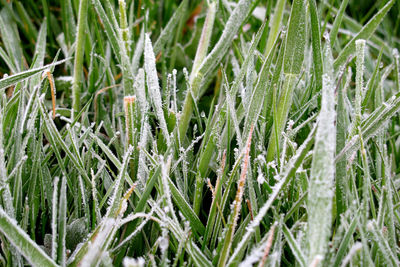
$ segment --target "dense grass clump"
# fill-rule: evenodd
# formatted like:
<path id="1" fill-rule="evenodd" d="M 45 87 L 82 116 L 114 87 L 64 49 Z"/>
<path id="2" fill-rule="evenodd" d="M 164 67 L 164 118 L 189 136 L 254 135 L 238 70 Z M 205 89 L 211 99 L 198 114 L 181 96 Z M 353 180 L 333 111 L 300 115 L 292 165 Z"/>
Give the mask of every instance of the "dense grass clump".
<path id="1" fill-rule="evenodd" d="M 159 0 L 40 0 L 0 0 L 0 266 L 392 266 L 400 265 L 400 116 L 400 80 L 399 63 L 400 33 L 400 2 L 393 0 L 364 1 L 268 0 Z"/>

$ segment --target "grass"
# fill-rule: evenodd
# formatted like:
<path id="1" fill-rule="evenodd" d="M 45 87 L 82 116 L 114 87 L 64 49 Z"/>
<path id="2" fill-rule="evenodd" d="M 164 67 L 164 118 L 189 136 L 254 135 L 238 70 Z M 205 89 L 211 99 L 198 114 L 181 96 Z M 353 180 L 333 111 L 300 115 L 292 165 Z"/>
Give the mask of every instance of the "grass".
<path id="1" fill-rule="evenodd" d="M 381 0 L 373 3 L 354 1 L 276 0 L 205 1 L 96 0 L 36 1 L 0 0 L 0 266 L 320 266 L 399 266 L 400 202 L 400 134 L 400 83 L 399 62 L 400 34 L 399 1 Z"/>

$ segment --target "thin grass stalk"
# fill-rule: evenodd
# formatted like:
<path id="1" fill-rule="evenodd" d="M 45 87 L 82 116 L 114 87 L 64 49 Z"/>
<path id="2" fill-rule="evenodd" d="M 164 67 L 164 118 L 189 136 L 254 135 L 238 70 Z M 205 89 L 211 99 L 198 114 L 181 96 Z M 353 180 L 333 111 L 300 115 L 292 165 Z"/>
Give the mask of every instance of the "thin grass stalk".
<path id="1" fill-rule="evenodd" d="M 137 150 L 138 142 L 138 132 L 139 120 L 137 114 L 137 105 L 135 96 L 125 96 L 124 99 L 125 121 L 126 125 L 126 145 L 127 143 L 126 150 L 131 146 L 134 148 L 133 153 L 133 159 L 130 160 L 130 171 L 131 177 L 134 181 L 136 179 L 137 163 L 138 158 L 136 154 Z"/>
<path id="2" fill-rule="evenodd" d="M 268 238 L 263 252 L 263 256 L 260 262 L 259 263 L 258 267 L 260 267 L 265 266 L 267 259 L 270 253 L 271 248 L 273 243 L 273 240 L 275 232 L 276 224 L 274 224 L 271 228 L 268 233 Z"/>
<path id="3" fill-rule="evenodd" d="M 228 224 L 228 228 L 224 240 L 224 244 L 220 253 L 219 261 L 217 266 L 221 267 L 225 266 L 228 259 L 229 254 L 233 239 L 234 234 L 237 224 L 239 218 L 242 201 L 247 174 L 247 172 L 249 161 L 249 156 L 253 131 L 253 127 L 252 126 L 246 143 L 246 144 L 243 162 L 242 169 L 235 198 L 232 212 L 230 216 L 230 220 Z"/>
<path id="4" fill-rule="evenodd" d="M 120 23 L 120 28 L 122 35 L 122 39 L 125 45 L 125 49 L 128 56 L 128 58 L 130 58 L 131 44 L 130 33 L 127 20 L 126 9 L 126 4 L 125 0 L 119 0 Z"/>
<path id="5" fill-rule="evenodd" d="M 369 168 L 366 151 L 360 128 L 358 128 L 359 135 L 360 141 L 360 146 L 361 157 L 364 175 L 362 190 L 363 199 L 362 202 L 362 208 L 363 220 L 364 224 L 366 224 L 368 220 L 370 209 L 370 204 L 369 206 L 370 198 L 370 180 L 371 178 Z"/>
<path id="6" fill-rule="evenodd" d="M 306 265 L 306 259 L 304 254 L 289 228 L 285 224 L 282 225 L 282 230 L 285 237 L 289 245 L 289 246 L 297 261 L 301 267 L 305 267 Z M 314 264 L 315 260 L 319 260 L 319 257 L 318 257 L 312 261 L 308 266 L 317 266 Z"/>
<path id="7" fill-rule="evenodd" d="M 13 197 L 12 197 L 8 181 L 7 169 L 6 164 L 4 147 L 3 140 L 3 110 L 0 106 L 0 187 L 2 188 L 1 193 L 3 204 L 7 213 L 11 218 L 15 218 L 15 211 L 13 203 Z"/>
<path id="8" fill-rule="evenodd" d="M 309 7 L 311 19 L 311 25 L 312 45 L 314 68 L 314 74 L 316 86 L 316 91 L 318 92 L 322 89 L 322 85 L 323 65 L 322 60 L 321 37 L 320 28 L 320 21 L 318 15 L 317 5 L 315 0 L 309 0 Z"/>
<path id="9" fill-rule="evenodd" d="M 192 69 L 190 76 L 190 83 L 192 84 L 195 77 L 197 76 L 199 68 L 205 58 L 206 58 L 211 38 L 215 17 L 217 10 L 217 1 L 214 0 L 209 3 L 206 17 L 202 31 L 195 57 Z"/>
<path id="10" fill-rule="evenodd" d="M 89 0 L 81 0 L 79 4 L 79 8 L 77 29 L 76 44 L 74 62 L 73 81 L 72 85 L 73 99 L 73 105 L 72 103 L 73 111 L 71 114 L 71 118 L 74 118 L 74 113 L 80 111 L 81 102 L 80 104 L 81 97 L 81 93 L 83 85 L 83 77 L 84 49 L 86 37 L 87 20 L 88 8 L 88 4 Z"/>
<path id="11" fill-rule="evenodd" d="M 58 236 L 58 247 L 57 251 L 58 256 L 57 257 L 58 261 L 61 266 L 66 266 L 66 237 L 67 215 L 67 194 L 66 181 L 66 177 L 64 176 L 61 181 L 60 194 L 59 206 L 58 223 L 58 229 L 59 227 Z"/>
<path id="12" fill-rule="evenodd" d="M 314 143 L 316 129 L 315 125 L 306 139 L 296 152 L 294 156 L 288 162 L 283 174 L 280 174 L 281 178 L 278 184 L 275 185 L 272 193 L 268 199 L 265 203 L 260 209 L 258 213 L 254 219 L 248 227 L 246 232 L 237 246 L 234 251 L 227 265 L 230 266 L 235 266 L 239 263 L 244 251 L 257 227 L 259 227 L 260 223 L 271 207 L 273 203 L 277 198 L 282 189 L 286 186 L 289 181 L 289 179 L 293 177 L 296 171 L 300 166 L 309 150 Z"/>
<path id="13" fill-rule="evenodd" d="M 363 86 L 364 61 L 365 49 L 365 40 L 357 40 L 356 43 L 357 58 L 356 59 L 356 87 L 355 104 L 354 102 L 355 110 L 355 115 L 353 125 L 353 136 L 357 133 L 357 129 L 360 125 L 362 119 L 361 112 L 362 112 L 361 108 L 361 104 L 363 96 L 364 91 Z"/>
<path id="14" fill-rule="evenodd" d="M 217 217 L 217 209 L 221 214 L 220 208 L 222 185 L 221 179 L 224 174 L 225 170 L 226 158 L 226 151 L 224 151 L 221 161 L 217 179 L 214 190 L 212 192 L 212 201 L 207 221 L 205 234 L 204 236 L 203 249 L 209 241 L 211 237 L 213 229 L 215 229 L 215 221 Z"/>
<path id="15" fill-rule="evenodd" d="M 53 260 L 57 260 L 57 250 L 58 242 L 57 244 L 58 234 L 57 220 L 58 210 L 58 186 L 59 178 L 55 177 L 53 184 L 52 208 L 52 218 L 51 223 L 52 233 L 51 252 L 51 256 Z"/>
<path id="16" fill-rule="evenodd" d="M 50 71 L 46 71 L 47 78 L 49 82 L 50 86 L 52 102 L 52 116 L 53 120 L 55 119 L 56 115 L 56 89 L 53 76 L 51 72 Z"/>
<path id="17" fill-rule="evenodd" d="M 395 74 L 396 90 L 398 93 L 400 90 L 400 74 L 399 59 L 400 57 L 399 52 L 397 48 L 395 48 L 392 53 L 394 58 L 395 68 Z"/>
<path id="18" fill-rule="evenodd" d="M 272 246 L 274 234 L 274 231 L 276 227 L 276 222 L 271 228 L 265 235 L 255 248 L 252 249 L 251 253 L 248 254 L 244 260 L 240 263 L 239 267 L 255 266 L 257 262 L 259 262 L 258 266 L 260 267 L 265 266 L 265 264 L 269 254 L 269 252 Z"/>

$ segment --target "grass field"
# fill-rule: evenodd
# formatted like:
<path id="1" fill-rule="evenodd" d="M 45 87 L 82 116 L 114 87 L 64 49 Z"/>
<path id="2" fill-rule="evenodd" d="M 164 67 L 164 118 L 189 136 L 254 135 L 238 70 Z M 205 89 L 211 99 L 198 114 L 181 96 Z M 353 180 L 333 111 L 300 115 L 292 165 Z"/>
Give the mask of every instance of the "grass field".
<path id="1" fill-rule="evenodd" d="M 400 266 L 400 76 L 399 67 L 400 29 L 400 1 L 311 0 L 0 0 L 0 266 L 386 266 Z"/>

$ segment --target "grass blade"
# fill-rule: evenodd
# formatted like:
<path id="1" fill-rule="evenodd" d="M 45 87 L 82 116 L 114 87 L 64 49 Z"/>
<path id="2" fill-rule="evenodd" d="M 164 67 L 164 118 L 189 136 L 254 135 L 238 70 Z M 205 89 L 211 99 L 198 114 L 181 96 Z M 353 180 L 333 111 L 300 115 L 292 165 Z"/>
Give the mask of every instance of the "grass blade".
<path id="1" fill-rule="evenodd" d="M 306 266 L 306 261 L 305 257 L 302 252 L 294 238 L 290 230 L 290 229 L 287 228 L 286 224 L 283 224 L 282 230 L 286 240 L 288 242 L 291 249 L 297 260 L 300 264 L 300 266 Z"/>
<path id="2" fill-rule="evenodd" d="M 252 127 L 249 134 L 244 154 L 245 154 L 243 161 L 242 170 L 238 183 L 238 187 L 236 195 L 234 202 L 234 206 L 230 216 L 230 220 L 228 224 L 228 228 L 226 232 L 224 240 L 222 249 L 220 253 L 218 264 L 219 267 L 225 266 L 228 259 L 229 254 L 232 244 L 233 238 L 240 212 L 244 190 L 247 175 L 247 171 L 249 162 L 249 157 L 253 127 Z"/>
<path id="3" fill-rule="evenodd" d="M 318 119 L 318 127 L 316 137 L 312 163 L 307 207 L 308 211 L 308 243 L 309 249 L 308 260 L 308 264 L 312 263 L 318 258 L 323 260 L 327 249 L 328 239 L 331 235 L 332 213 L 332 202 L 334 191 L 335 164 L 334 159 L 336 143 L 336 129 L 335 122 L 336 118 L 334 89 L 332 69 L 331 65 L 332 59 L 331 53 L 329 45 L 327 45 L 325 54 L 326 62 L 323 78 L 322 98 L 321 109 Z"/>
<path id="4" fill-rule="evenodd" d="M 239 28 L 245 19 L 250 6 L 250 0 L 240 0 L 239 2 L 233 11 L 227 22 L 223 32 L 217 43 L 212 50 L 203 61 L 199 68 L 198 73 L 193 79 L 193 83 L 191 85 L 192 92 L 187 92 L 179 124 L 179 137 L 181 142 L 183 141 L 187 131 L 193 110 L 193 102 L 192 98 L 197 99 L 201 96 L 199 95 L 201 83 L 206 77 L 210 75 L 212 70 L 219 64 L 232 42 Z"/>
<path id="5" fill-rule="evenodd" d="M 8 216 L 4 210 L 0 206 L 0 230 L 7 238 L 30 263 L 35 266 L 39 266 L 48 267 L 52 266 L 56 267 L 57 265 L 32 239 L 18 226 L 15 220 Z"/>
<path id="6" fill-rule="evenodd" d="M 74 117 L 74 113 L 80 111 L 80 103 L 81 93 L 83 85 L 83 62 L 84 50 L 86 35 L 85 37 L 86 32 L 87 24 L 88 4 L 89 0 L 81 0 L 79 3 L 79 8 L 77 29 L 76 44 L 74 60 L 74 69 L 72 86 L 73 96 L 73 108 L 74 112 L 72 114 L 72 118 Z"/>
<path id="7" fill-rule="evenodd" d="M 342 21 L 343 17 L 344 14 L 349 1 L 350 0 L 343 0 L 341 4 L 334 21 L 330 34 L 330 43 L 331 47 L 334 47 L 334 44 L 336 40 L 338 32 L 339 32 L 340 25 Z"/>
<path id="8" fill-rule="evenodd" d="M 68 59 L 61 60 L 56 62 L 39 68 L 33 69 L 32 69 L 18 73 L 11 76 L 3 76 L 3 77 L 0 81 L 0 91 L 19 82 L 25 81 L 25 80 L 38 73 L 54 66 L 62 64 L 71 59 L 72 58 L 66 58 Z"/>
<path id="9" fill-rule="evenodd" d="M 280 30 L 283 18 L 286 2 L 286 0 L 278 0 L 275 7 L 273 17 L 270 24 L 270 30 L 268 36 L 266 47 L 264 52 L 264 56 L 268 56 L 278 36 L 278 34 Z"/>
<path id="10" fill-rule="evenodd" d="M 272 129 L 277 129 L 277 131 L 272 131 L 267 153 L 267 162 L 272 161 L 276 153 L 277 139 L 279 143 L 281 133 L 285 126 L 292 102 L 294 88 L 296 77 L 300 72 L 303 64 L 305 45 L 305 22 L 306 24 L 305 15 L 305 0 L 295 0 L 292 5 L 292 9 L 289 24 L 288 32 L 286 40 L 283 71 L 284 69 L 285 78 L 283 87 L 277 110 L 277 120 Z"/>
<path id="11" fill-rule="evenodd" d="M 175 30 L 181 19 L 184 15 L 186 11 L 188 3 L 188 0 L 182 0 L 180 4 L 171 18 L 168 22 L 166 26 L 162 31 L 160 35 L 154 45 L 154 54 L 157 55 L 161 52 L 165 45 L 174 35 L 173 33 Z"/>
<path id="12" fill-rule="evenodd" d="M 309 5 L 311 20 L 311 27 L 312 43 L 313 51 L 314 73 L 314 77 L 316 84 L 316 91 L 319 92 L 322 87 L 323 66 L 322 59 L 322 53 L 320 35 L 321 37 L 320 28 L 320 21 L 318 15 L 317 5 L 315 0 L 309 0 Z"/>
<path id="13" fill-rule="evenodd" d="M 154 109 L 155 109 L 157 117 L 159 121 L 161 130 L 166 141 L 168 146 L 170 143 L 170 138 L 168 130 L 163 111 L 160 90 L 155 62 L 155 58 L 151 42 L 148 34 L 146 34 L 145 41 L 145 48 L 144 52 L 145 62 L 145 67 L 147 79 L 147 85 L 149 89 L 149 93 L 151 97 Z"/>
<path id="14" fill-rule="evenodd" d="M 294 156 L 289 161 L 285 170 L 280 179 L 279 183 L 275 185 L 272 193 L 269 197 L 267 201 L 260 209 L 257 215 L 251 223 L 247 229 L 247 231 L 234 251 L 230 259 L 229 260 L 228 265 L 237 265 L 241 259 L 240 258 L 241 253 L 246 247 L 250 239 L 256 228 L 260 225 L 261 221 L 271 207 L 272 203 L 275 201 L 282 189 L 286 186 L 290 179 L 295 173 L 301 164 L 314 142 L 314 136 L 316 128 L 315 126 L 307 138 L 304 142 L 299 148 Z"/>
<path id="15" fill-rule="evenodd" d="M 391 0 L 376 13 L 374 17 L 369 20 L 368 22 L 357 34 L 345 47 L 340 53 L 334 62 L 334 68 L 337 69 L 343 64 L 344 64 L 347 59 L 350 55 L 356 51 L 356 41 L 359 39 L 364 39 L 368 40 L 385 17 L 388 11 L 389 11 L 396 1 L 395 0 Z"/>

